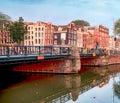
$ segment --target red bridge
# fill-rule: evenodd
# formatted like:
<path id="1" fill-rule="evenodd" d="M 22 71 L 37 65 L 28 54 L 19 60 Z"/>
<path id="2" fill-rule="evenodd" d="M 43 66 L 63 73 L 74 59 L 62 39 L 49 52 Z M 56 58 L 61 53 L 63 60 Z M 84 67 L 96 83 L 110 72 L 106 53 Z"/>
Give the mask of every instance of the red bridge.
<path id="1" fill-rule="evenodd" d="M 0 65 L 15 65 L 13 69 L 16 71 L 27 72 L 42 72 L 61 73 L 75 73 L 80 71 L 81 65 L 94 66 L 99 66 L 111 64 L 115 63 L 119 63 L 120 58 L 119 55 L 119 51 L 105 51 L 100 49 L 95 50 L 93 49 L 90 51 L 88 51 L 84 49 L 78 49 L 77 47 L 63 46 L 0 46 Z"/>

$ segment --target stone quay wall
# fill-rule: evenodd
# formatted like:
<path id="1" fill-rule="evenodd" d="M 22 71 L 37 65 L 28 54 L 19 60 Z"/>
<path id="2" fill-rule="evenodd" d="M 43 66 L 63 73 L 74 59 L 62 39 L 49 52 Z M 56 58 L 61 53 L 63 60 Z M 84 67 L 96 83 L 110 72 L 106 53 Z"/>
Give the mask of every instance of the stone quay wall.
<path id="1" fill-rule="evenodd" d="M 114 64 L 119 64 L 120 62 L 120 55 L 118 54 L 114 54 L 110 55 L 100 56 L 86 57 L 82 57 L 80 58 L 81 62 L 81 65 L 86 66 L 102 66 Z"/>

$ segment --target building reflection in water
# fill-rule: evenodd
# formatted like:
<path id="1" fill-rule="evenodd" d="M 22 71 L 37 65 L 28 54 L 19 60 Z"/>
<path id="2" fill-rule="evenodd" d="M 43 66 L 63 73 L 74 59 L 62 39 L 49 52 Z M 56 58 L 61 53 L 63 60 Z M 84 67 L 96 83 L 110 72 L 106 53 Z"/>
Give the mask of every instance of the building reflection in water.
<path id="1" fill-rule="evenodd" d="M 71 100 L 73 101 L 77 101 L 78 100 L 78 96 L 95 87 L 97 87 L 101 88 L 107 84 L 109 83 L 110 77 L 112 77 L 112 75 L 116 75 L 116 73 L 120 72 L 120 65 L 110 65 L 112 66 L 96 67 L 93 68 L 89 67 L 83 67 L 80 74 L 61 74 L 63 75 L 55 74 L 41 74 L 21 73 L 21 77 L 23 77 L 23 75 L 26 79 L 19 83 L 14 84 L 5 89 L 0 92 L 0 103 L 64 103 Z"/>

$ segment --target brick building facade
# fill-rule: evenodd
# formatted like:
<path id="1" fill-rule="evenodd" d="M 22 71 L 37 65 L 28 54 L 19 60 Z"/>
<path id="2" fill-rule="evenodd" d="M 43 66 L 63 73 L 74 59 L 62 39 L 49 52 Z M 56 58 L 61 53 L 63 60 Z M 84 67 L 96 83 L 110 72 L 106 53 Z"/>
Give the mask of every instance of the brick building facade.
<path id="1" fill-rule="evenodd" d="M 42 46 L 49 45 L 47 46 L 52 45 L 53 45 L 53 36 L 54 28 L 52 24 L 51 23 L 39 22 L 34 23 L 30 22 L 32 23 L 29 22 L 24 23 L 27 25 L 28 29 L 27 35 L 26 33 L 25 36 L 24 45 L 40 46 Z"/>
<path id="2" fill-rule="evenodd" d="M 86 38 L 88 38 L 90 39 L 87 39 L 88 41 L 92 40 L 93 42 L 92 41 L 93 45 L 92 43 L 92 48 L 101 48 L 108 49 L 109 47 L 109 29 L 101 25 L 97 26 L 88 26 L 84 27 L 84 32 L 88 32 L 90 34 L 88 35 L 86 35 Z M 86 44 L 88 45 L 89 42 Z M 87 36 L 90 36 L 88 37 Z"/>
<path id="3" fill-rule="evenodd" d="M 77 31 L 73 23 L 70 24 L 66 26 L 58 26 L 55 31 L 54 33 L 53 40 L 54 40 L 53 44 L 56 45 L 69 45 L 67 46 L 77 45 Z"/>

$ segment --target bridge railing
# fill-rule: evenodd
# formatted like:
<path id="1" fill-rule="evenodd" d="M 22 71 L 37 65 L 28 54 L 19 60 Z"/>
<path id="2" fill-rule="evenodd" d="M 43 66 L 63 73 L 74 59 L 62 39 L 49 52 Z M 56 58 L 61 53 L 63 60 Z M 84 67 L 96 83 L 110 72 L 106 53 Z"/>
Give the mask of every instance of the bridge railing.
<path id="1" fill-rule="evenodd" d="M 100 56 L 109 55 L 116 54 L 120 54 L 120 50 L 112 50 L 100 49 L 102 48 L 98 49 L 96 49 L 92 48 L 94 49 L 83 48 L 79 48 L 80 57 L 81 56 Z"/>
<path id="2" fill-rule="evenodd" d="M 11 56 L 24 55 L 22 56 L 33 55 L 70 55 L 71 53 L 71 47 L 65 46 L 0 46 L 0 56 L 9 56 L 7 57 Z M 93 49 L 95 48 L 91 49 L 83 48 L 78 48 L 80 55 L 81 56 L 101 56 L 105 55 L 120 54 L 120 51 L 118 50 L 108 50 L 110 51 L 103 49 Z"/>
<path id="3" fill-rule="evenodd" d="M 105 50 L 103 49 L 96 49 L 92 48 L 94 49 L 83 48 L 79 48 L 80 57 L 81 56 L 99 56 L 106 55 L 107 54 Z"/>
<path id="4" fill-rule="evenodd" d="M 26 56 L 27 55 L 69 55 L 70 53 L 70 47 L 64 47 L 50 46 L 0 46 L 0 56 L 9 56 L 7 57 L 11 56 L 24 55 Z"/>
<path id="5" fill-rule="evenodd" d="M 110 50 L 110 54 L 120 54 L 120 50 Z"/>

